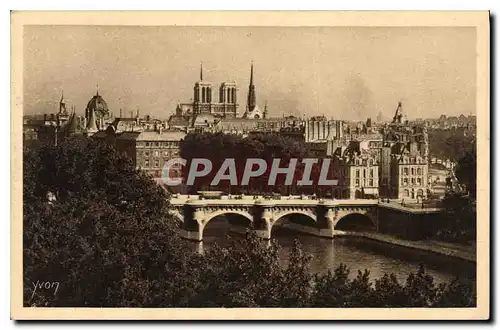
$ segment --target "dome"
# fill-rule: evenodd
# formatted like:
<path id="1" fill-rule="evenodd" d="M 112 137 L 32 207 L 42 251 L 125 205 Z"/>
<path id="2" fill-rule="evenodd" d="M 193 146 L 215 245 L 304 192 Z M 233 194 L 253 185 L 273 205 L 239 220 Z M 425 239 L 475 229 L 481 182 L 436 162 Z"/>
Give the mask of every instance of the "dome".
<path id="1" fill-rule="evenodd" d="M 92 110 L 94 110 L 98 118 L 99 117 L 107 117 L 109 113 L 109 110 L 106 102 L 98 92 L 97 92 L 88 103 L 87 106 L 86 111 L 88 112 Z"/>
<path id="2" fill-rule="evenodd" d="M 201 113 L 196 117 L 194 122 L 194 126 L 206 126 L 212 124 L 214 124 L 215 120 L 215 118 L 212 114 L 206 113 Z"/>

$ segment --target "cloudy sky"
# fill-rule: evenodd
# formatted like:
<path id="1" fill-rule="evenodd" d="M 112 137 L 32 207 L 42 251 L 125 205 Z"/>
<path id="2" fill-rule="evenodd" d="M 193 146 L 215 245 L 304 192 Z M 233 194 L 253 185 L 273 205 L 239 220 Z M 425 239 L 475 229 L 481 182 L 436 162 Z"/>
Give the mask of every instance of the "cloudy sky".
<path id="1" fill-rule="evenodd" d="M 235 80 L 239 87 L 240 112 L 245 108 L 249 80 L 250 62 L 254 61 L 254 77 L 258 105 L 262 108 L 267 100 L 270 116 L 286 114 L 326 115 L 326 117 L 360 120 L 376 116 L 380 112 L 387 117 L 392 116 L 398 101 L 402 101 L 409 118 L 476 113 L 476 41 L 474 28 L 433 28 L 301 27 L 158 27 L 27 26 L 24 31 L 24 110 L 26 114 L 56 111 L 62 89 L 67 103 L 75 106 L 77 114 L 83 114 L 88 101 L 95 93 L 97 84 L 110 109 L 117 115 L 120 108 L 129 111 L 140 109 L 141 113 L 166 118 L 174 111 L 177 103 L 191 101 L 194 82 L 199 79 L 200 61 L 204 64 L 204 80 L 212 82 L 216 86 L 222 82 Z"/>

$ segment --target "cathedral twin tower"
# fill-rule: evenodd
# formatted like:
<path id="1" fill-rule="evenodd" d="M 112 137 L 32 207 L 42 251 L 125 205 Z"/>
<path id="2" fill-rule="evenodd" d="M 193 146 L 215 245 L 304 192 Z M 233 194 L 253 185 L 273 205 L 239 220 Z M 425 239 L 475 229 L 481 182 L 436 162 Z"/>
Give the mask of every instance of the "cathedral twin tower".
<path id="1" fill-rule="evenodd" d="M 237 118 L 239 103 L 238 105 L 237 92 L 238 90 L 236 82 L 223 82 L 219 88 L 219 98 L 218 102 L 213 102 L 212 97 L 212 83 L 203 80 L 203 68 L 201 64 L 200 69 L 200 80 L 196 82 L 194 87 L 193 110 L 193 115 L 204 114 L 211 114 L 216 117 L 225 118 Z M 255 87 L 253 81 L 253 62 L 251 66 L 250 80 L 246 110 L 243 116 L 245 118 L 259 119 L 264 118 L 267 114 L 261 114 L 256 104 Z"/>

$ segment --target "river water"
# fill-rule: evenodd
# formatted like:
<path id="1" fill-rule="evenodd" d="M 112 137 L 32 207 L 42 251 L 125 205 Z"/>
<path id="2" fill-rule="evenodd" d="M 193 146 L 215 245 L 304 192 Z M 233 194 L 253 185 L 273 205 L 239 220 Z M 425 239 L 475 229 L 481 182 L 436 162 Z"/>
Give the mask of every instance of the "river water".
<path id="1" fill-rule="evenodd" d="M 381 277 L 385 274 L 394 273 L 401 284 L 405 283 L 406 279 L 411 272 L 416 273 L 420 263 L 424 264 L 427 273 L 433 276 L 436 283 L 449 282 L 457 276 L 470 278 L 474 279 L 473 267 L 456 261 L 445 260 L 441 257 L 417 255 L 403 251 L 399 248 L 367 241 L 361 238 L 345 237 L 340 237 L 332 239 L 317 237 L 299 233 L 284 229 L 273 229 L 272 239 L 276 239 L 281 247 L 280 256 L 284 266 L 288 263 L 290 253 L 295 239 L 299 240 L 304 250 L 312 255 L 311 266 L 312 273 L 323 273 L 329 269 L 334 270 L 341 263 L 345 264 L 350 270 L 350 276 L 354 278 L 359 270 L 369 269 L 371 281 Z M 213 219 L 204 230 L 204 241 L 199 243 L 195 242 L 189 243 L 193 250 L 199 252 L 209 249 L 215 242 L 221 246 L 227 246 L 230 239 L 242 239 L 241 235 L 230 233 L 227 221 L 223 219 Z"/>

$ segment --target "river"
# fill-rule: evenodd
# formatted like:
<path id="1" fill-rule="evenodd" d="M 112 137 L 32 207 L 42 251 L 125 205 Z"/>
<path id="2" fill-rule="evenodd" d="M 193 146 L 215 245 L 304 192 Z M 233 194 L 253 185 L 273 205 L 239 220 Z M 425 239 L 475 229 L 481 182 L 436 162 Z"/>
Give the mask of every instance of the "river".
<path id="1" fill-rule="evenodd" d="M 423 263 L 428 274 L 432 275 L 436 283 L 449 282 L 457 276 L 475 279 L 473 266 L 441 257 L 416 255 L 395 247 L 368 241 L 362 238 L 346 237 L 337 237 L 333 239 L 321 238 L 299 233 L 284 229 L 273 229 L 272 238 L 277 240 L 281 247 L 280 255 L 282 262 L 286 265 L 295 239 L 299 240 L 304 250 L 312 255 L 311 266 L 311 273 L 323 273 L 329 269 L 333 270 L 341 263 L 347 265 L 350 270 L 350 276 L 354 278 L 359 270 L 369 269 L 371 281 L 381 277 L 386 273 L 394 273 L 400 283 L 404 283 L 411 272 L 415 273 L 418 269 L 419 264 Z M 189 242 L 194 251 L 202 251 L 210 248 L 215 242 L 221 246 L 227 246 L 229 242 L 227 235 L 231 235 L 230 239 L 242 239 L 242 235 L 234 234 L 228 232 L 229 225 L 225 219 L 213 219 L 204 230 L 204 241 L 199 243 L 195 242 Z"/>

